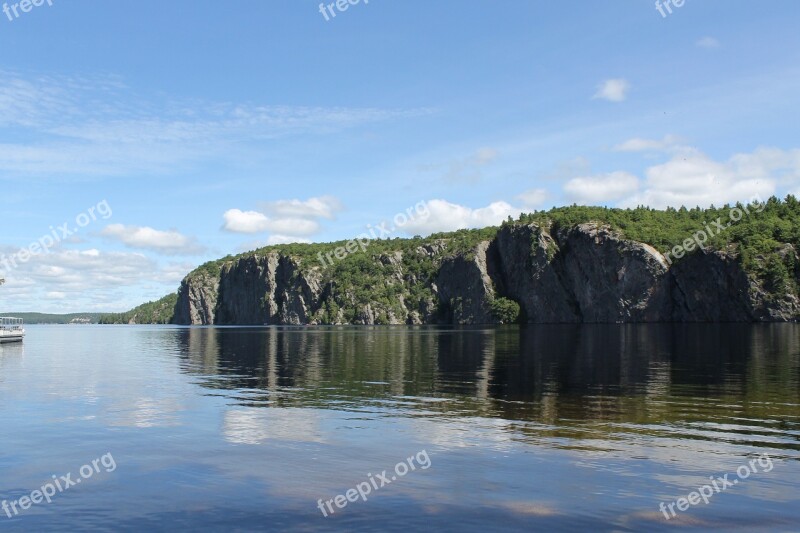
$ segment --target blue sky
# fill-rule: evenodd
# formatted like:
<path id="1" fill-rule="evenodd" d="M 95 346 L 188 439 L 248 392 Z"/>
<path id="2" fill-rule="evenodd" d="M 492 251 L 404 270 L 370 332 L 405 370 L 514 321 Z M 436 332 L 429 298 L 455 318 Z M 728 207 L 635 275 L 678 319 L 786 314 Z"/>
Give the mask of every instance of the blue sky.
<path id="1" fill-rule="evenodd" d="M 29 10 L 0 14 L 0 202 L 4 230 L 0 235 L 0 275 L 8 280 L 0 292 L 0 310 L 64 312 L 95 310 L 121 311 L 174 290 L 187 272 L 202 262 L 269 243 L 293 241 L 323 242 L 356 235 L 424 201 L 429 209 L 392 236 L 489 225 L 520 212 L 574 203 L 619 206 L 710 205 L 774 194 L 800 193 L 800 60 L 800 5 L 790 0 L 762 2 L 689 0 L 664 18 L 648 0 L 607 0 L 590 2 L 363 0 L 326 21 L 316 1 L 203 1 L 71 2 L 52 0 Z M 17 264 L 1 262 L 65 224 L 78 232 Z"/>

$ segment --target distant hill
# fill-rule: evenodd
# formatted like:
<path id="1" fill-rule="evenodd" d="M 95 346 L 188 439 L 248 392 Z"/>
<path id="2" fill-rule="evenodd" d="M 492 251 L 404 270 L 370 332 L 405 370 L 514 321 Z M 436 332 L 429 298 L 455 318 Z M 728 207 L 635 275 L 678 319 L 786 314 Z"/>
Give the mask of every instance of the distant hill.
<path id="1" fill-rule="evenodd" d="M 62 314 L 28 313 L 30 312 L 1 312 L 0 316 L 20 318 L 27 324 L 98 324 L 102 313 L 84 313 Z"/>
<path id="2" fill-rule="evenodd" d="M 99 316 L 99 324 L 167 324 L 171 323 L 176 303 L 178 298 L 177 293 L 174 293 L 154 302 L 149 302 L 139 306 L 127 312 L 123 313 L 104 314 Z"/>

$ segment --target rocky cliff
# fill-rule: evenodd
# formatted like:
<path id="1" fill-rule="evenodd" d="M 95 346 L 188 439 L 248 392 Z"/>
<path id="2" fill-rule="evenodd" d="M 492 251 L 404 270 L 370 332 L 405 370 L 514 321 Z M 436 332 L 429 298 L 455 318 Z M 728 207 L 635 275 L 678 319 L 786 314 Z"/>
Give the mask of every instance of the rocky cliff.
<path id="1" fill-rule="evenodd" d="M 615 323 L 619 322 L 794 321 L 800 317 L 800 308 L 795 285 L 777 288 L 744 270 L 735 250 L 699 250 L 672 265 L 653 246 L 627 239 L 601 223 L 585 223 L 570 227 L 530 224 L 507 224 L 490 237 L 460 248 L 454 239 L 380 241 L 382 246 L 355 252 L 331 265 L 319 261 L 313 255 L 269 250 L 223 261 L 218 269 L 200 269 L 187 276 L 180 288 L 173 321 L 178 324 L 212 325 L 393 324 L 491 324 L 512 320 L 517 308 L 520 321 L 532 323 Z M 800 264 L 795 248 L 788 244 L 781 253 L 790 254 L 793 264 Z"/>

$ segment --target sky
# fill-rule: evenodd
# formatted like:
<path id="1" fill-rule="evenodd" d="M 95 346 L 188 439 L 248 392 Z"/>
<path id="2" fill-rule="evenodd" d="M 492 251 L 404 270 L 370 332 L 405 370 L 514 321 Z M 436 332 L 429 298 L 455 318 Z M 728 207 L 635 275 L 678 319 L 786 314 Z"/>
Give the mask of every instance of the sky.
<path id="1" fill-rule="evenodd" d="M 644 0 L 545 1 L 361 0 L 353 4 L 298 0 L 241 0 L 229 3 L 196 0 L 107 2 L 36 0 L 40 5 L 6 2 L 0 15 L 0 231 L 0 311 L 80 312 L 125 310 L 175 291 L 188 271 L 207 261 L 280 242 L 325 242 L 354 237 L 389 220 L 392 238 L 494 224 L 523 212 L 573 204 L 631 207 L 701 206 L 800 193 L 800 5 L 795 1 L 686 0 L 680 7 Z M 400 213 L 412 214 L 401 228 L 391 224 Z"/>

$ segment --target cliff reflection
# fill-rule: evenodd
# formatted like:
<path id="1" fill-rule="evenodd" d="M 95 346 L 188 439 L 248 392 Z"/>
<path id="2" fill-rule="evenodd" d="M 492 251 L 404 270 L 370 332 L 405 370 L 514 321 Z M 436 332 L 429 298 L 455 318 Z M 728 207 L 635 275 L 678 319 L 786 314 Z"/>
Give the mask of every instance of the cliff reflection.
<path id="1" fill-rule="evenodd" d="M 800 429 L 798 406 L 800 365 L 800 326 L 788 324 L 765 325 L 570 325 L 490 328 L 383 327 L 345 328 L 192 328 L 177 331 L 183 371 L 197 376 L 198 383 L 232 398 L 241 406 L 266 406 L 353 409 L 397 409 L 410 416 L 477 416 L 550 425 L 588 426 L 604 423 L 701 423 L 724 416 L 771 420 L 778 418 L 791 428 Z M 695 397 L 709 401 L 692 402 Z"/>

